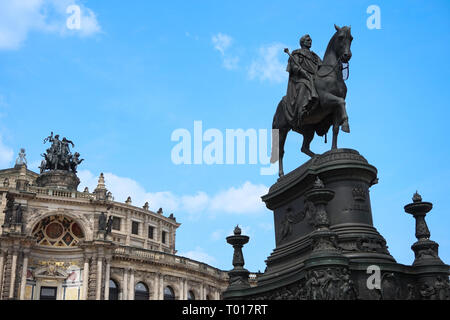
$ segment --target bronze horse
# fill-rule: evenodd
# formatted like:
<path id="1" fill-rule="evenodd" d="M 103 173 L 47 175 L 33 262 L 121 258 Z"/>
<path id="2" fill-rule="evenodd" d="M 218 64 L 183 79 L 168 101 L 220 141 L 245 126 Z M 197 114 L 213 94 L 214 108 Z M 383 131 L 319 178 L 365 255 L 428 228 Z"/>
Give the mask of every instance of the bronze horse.
<path id="1" fill-rule="evenodd" d="M 310 144 L 316 132 L 320 137 L 326 134 L 332 125 L 333 129 L 332 149 L 337 149 L 337 139 L 340 125 L 344 132 L 349 132 L 348 120 L 345 101 L 347 90 L 342 73 L 343 68 L 341 64 L 346 63 L 351 59 L 352 54 L 350 49 L 353 38 L 350 27 L 345 26 L 341 28 L 335 25 L 336 32 L 330 40 L 321 65 L 318 70 L 314 80 L 314 83 L 319 96 L 319 100 L 317 105 L 313 107 L 307 115 L 303 117 L 299 125 L 292 125 L 287 119 L 285 113 L 286 101 L 286 97 L 283 97 L 278 106 L 273 119 L 272 129 L 278 129 L 278 140 L 276 134 L 272 134 L 272 146 L 271 163 L 279 162 L 279 176 L 284 176 L 283 166 L 284 145 L 289 131 L 293 130 L 303 135 L 303 143 L 301 149 L 302 152 L 312 157 L 316 155 L 310 149 Z"/>

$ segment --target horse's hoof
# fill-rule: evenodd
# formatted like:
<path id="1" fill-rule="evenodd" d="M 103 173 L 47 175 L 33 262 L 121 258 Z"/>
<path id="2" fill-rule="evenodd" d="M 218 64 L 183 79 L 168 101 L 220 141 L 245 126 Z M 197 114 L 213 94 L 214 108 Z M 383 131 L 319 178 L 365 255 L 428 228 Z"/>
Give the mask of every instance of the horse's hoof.
<path id="1" fill-rule="evenodd" d="M 301 151 L 302 152 L 311 157 L 311 158 L 316 156 L 317 155 L 308 149 L 306 149 L 302 148 Z"/>
<path id="2" fill-rule="evenodd" d="M 350 129 L 348 124 L 343 124 L 341 127 L 341 129 L 343 132 L 350 133 Z"/>

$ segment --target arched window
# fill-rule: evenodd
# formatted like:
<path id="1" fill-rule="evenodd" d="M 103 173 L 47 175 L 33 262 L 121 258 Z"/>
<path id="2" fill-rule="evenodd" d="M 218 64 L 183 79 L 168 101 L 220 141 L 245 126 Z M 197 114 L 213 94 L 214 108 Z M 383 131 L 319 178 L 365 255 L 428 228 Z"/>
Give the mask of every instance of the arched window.
<path id="1" fill-rule="evenodd" d="M 140 282 L 136 284 L 135 289 L 135 300 L 149 300 L 149 292 L 148 288 L 144 283 Z"/>
<path id="2" fill-rule="evenodd" d="M 195 296 L 193 291 L 191 290 L 189 291 L 188 292 L 187 299 L 190 300 L 195 300 Z"/>
<path id="3" fill-rule="evenodd" d="M 118 300 L 119 287 L 117 283 L 114 280 L 110 279 L 109 284 L 109 300 Z"/>
<path id="4" fill-rule="evenodd" d="M 55 215 L 53 216 L 49 216 L 44 218 L 35 225 L 33 229 L 32 234 L 38 245 L 44 246 L 63 247 L 70 247 L 77 246 L 80 241 L 84 238 L 84 234 L 79 224 L 69 217 L 62 215 Z"/>
<path id="5" fill-rule="evenodd" d="M 164 300 L 175 300 L 175 295 L 173 290 L 170 286 L 166 286 L 164 289 Z"/>
<path id="6" fill-rule="evenodd" d="M 206 295 L 206 300 L 211 300 L 211 298 L 209 294 Z"/>

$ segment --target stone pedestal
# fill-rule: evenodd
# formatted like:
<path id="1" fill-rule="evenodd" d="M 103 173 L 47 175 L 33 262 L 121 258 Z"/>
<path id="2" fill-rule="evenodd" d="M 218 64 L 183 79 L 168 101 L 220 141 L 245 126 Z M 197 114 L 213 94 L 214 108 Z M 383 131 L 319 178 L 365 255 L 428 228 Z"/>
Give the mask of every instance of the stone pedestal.
<path id="1" fill-rule="evenodd" d="M 76 174 L 72 172 L 63 170 L 53 170 L 40 174 L 36 181 L 37 186 L 41 187 L 45 187 L 63 189 L 74 191 L 76 191 L 80 181 Z"/>
<path id="2" fill-rule="evenodd" d="M 387 250 L 386 241 L 373 226 L 369 192 L 370 187 L 377 183 L 377 169 L 356 151 L 349 149 L 336 149 L 315 157 L 285 176 L 279 179 L 262 198 L 268 208 L 273 211 L 274 219 L 276 247 L 266 261 L 266 271 L 257 277 L 257 285 L 246 289 L 237 290 L 224 294 L 224 299 L 269 299 L 344 300 L 361 299 L 365 300 L 392 299 L 450 299 L 449 267 L 441 261 L 438 255 L 438 244 L 429 239 L 430 233 L 425 221 L 425 215 L 432 207 L 431 203 L 423 202 L 418 194 L 414 195 L 413 202 L 405 207 L 405 211 L 413 215 L 416 220 L 416 235 L 418 240 L 412 247 L 416 256 L 413 266 L 398 265 Z"/>
<path id="3" fill-rule="evenodd" d="M 335 239 L 338 248 L 342 254 L 340 258 L 343 265 L 348 264 L 343 260 L 350 259 L 354 261 L 370 261 L 374 263 L 392 263 L 396 261 L 388 252 L 385 240 L 373 226 L 369 190 L 371 186 L 377 183 L 377 169 L 355 150 L 349 149 L 335 149 L 313 158 L 298 168 L 278 180 L 270 189 L 268 194 L 262 197 L 267 207 L 273 211 L 275 229 L 276 247 L 266 261 L 267 267 L 266 271 L 258 280 L 258 284 L 262 285 L 284 278 L 298 278 L 312 252 L 312 244 L 318 239 Z M 323 210 L 312 198 L 310 194 L 317 176 L 322 181 L 327 190 L 333 192 L 334 196 L 327 203 Z M 316 216 L 326 209 L 329 229 L 320 231 L 316 230 L 315 224 Z M 331 234 L 324 238 L 323 232 Z"/>

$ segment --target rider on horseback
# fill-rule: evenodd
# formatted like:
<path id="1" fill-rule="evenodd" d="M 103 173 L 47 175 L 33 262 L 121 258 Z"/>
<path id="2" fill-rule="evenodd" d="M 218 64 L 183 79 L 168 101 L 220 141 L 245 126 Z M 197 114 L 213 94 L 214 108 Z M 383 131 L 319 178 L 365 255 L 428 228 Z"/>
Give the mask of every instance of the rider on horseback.
<path id="1" fill-rule="evenodd" d="M 294 50 L 289 59 L 286 71 L 289 72 L 289 79 L 286 97 L 286 111 L 289 122 L 294 126 L 300 126 L 303 119 L 318 103 L 319 97 L 314 84 L 314 78 L 318 69 L 322 62 L 319 56 L 310 50 L 312 42 L 311 37 L 307 34 L 300 38 L 301 49 Z"/>

